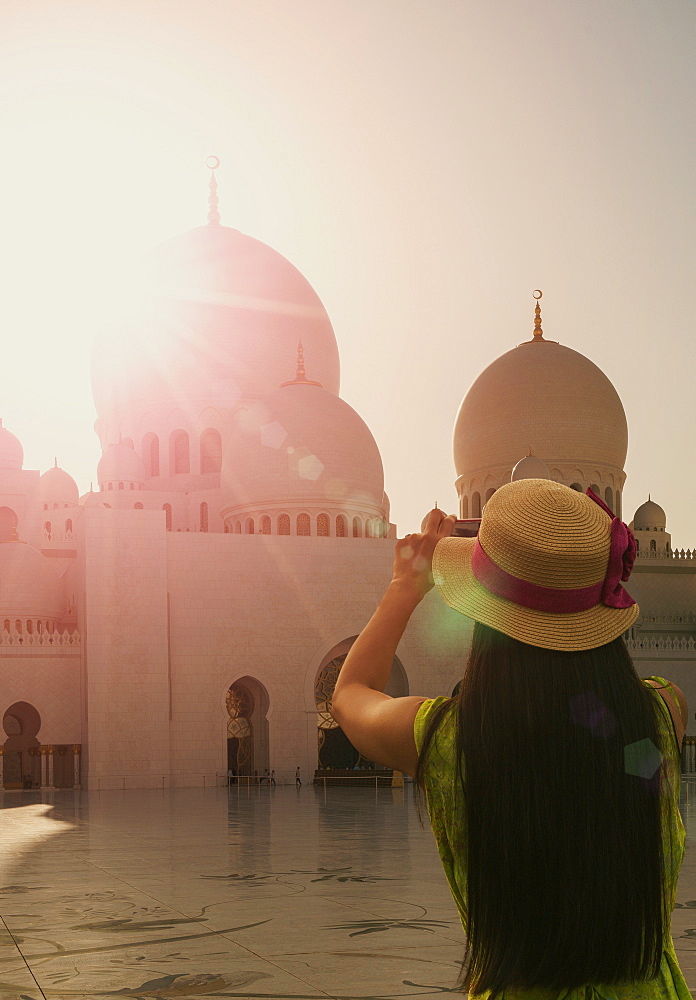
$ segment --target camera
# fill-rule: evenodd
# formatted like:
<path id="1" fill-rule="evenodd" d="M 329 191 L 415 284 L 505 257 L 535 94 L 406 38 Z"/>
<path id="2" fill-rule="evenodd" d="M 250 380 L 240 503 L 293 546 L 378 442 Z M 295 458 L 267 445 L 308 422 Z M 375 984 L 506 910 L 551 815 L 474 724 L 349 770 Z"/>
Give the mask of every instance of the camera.
<path id="1" fill-rule="evenodd" d="M 452 532 L 452 536 L 472 538 L 478 535 L 481 522 L 481 518 L 473 518 L 471 519 L 459 519 L 455 521 Z"/>

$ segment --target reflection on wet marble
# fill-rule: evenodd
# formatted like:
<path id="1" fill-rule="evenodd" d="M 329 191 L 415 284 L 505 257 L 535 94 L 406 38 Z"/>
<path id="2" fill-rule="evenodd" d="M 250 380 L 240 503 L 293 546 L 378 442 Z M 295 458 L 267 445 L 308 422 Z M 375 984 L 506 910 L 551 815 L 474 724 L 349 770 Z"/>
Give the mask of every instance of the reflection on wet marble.
<path id="1" fill-rule="evenodd" d="M 411 789 L 261 787 L 91 792 L 5 792 L 0 797 L 0 1000 L 118 997 L 155 998 L 224 997 L 359 1000 L 433 997 L 453 993 L 464 941 L 429 829 L 419 823 Z M 687 983 L 696 991 L 696 859 L 687 848 L 673 919 L 674 942 Z M 682 806 L 689 847 L 696 828 L 696 781 L 683 781 Z"/>

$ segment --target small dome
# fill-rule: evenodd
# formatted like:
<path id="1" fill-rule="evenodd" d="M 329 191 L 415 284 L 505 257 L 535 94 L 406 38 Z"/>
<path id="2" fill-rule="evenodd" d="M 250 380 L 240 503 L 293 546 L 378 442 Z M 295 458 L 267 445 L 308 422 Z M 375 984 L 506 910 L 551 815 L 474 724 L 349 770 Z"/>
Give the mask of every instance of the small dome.
<path id="1" fill-rule="evenodd" d="M 57 575 L 51 564 L 38 550 L 23 542 L 17 541 L 0 543 L 0 617 L 40 618 L 55 619 L 61 616 L 61 604 L 59 582 Z"/>
<path id="2" fill-rule="evenodd" d="M 133 448 L 123 443 L 111 444 L 103 454 L 98 464 L 97 471 L 97 480 L 99 484 L 111 482 L 118 482 L 144 484 L 145 480 L 145 470 L 140 456 L 136 454 Z"/>
<path id="3" fill-rule="evenodd" d="M 0 470 L 22 470 L 24 455 L 22 445 L 18 438 L 8 430 L 2 426 L 2 421 L 0 418 Z"/>
<path id="4" fill-rule="evenodd" d="M 649 499 L 635 511 L 633 523 L 635 530 L 659 530 L 664 531 L 666 528 L 666 514 L 662 507 Z"/>
<path id="5" fill-rule="evenodd" d="M 39 485 L 39 494 L 41 502 L 57 502 L 63 504 L 77 504 L 79 500 L 79 491 L 75 480 L 62 468 L 54 466 L 40 476 Z"/>
<path id="6" fill-rule="evenodd" d="M 511 483 L 523 479 L 550 479 L 550 475 L 548 467 L 538 458 L 530 453 L 519 461 L 513 468 L 511 476 Z"/>
<path id="7" fill-rule="evenodd" d="M 381 456 L 371 432 L 357 413 L 339 397 L 317 385 L 294 382 L 280 388 L 238 415 L 233 429 L 224 445 L 221 481 L 224 508 L 275 506 L 294 504 L 365 507 L 383 514 L 384 482 Z"/>

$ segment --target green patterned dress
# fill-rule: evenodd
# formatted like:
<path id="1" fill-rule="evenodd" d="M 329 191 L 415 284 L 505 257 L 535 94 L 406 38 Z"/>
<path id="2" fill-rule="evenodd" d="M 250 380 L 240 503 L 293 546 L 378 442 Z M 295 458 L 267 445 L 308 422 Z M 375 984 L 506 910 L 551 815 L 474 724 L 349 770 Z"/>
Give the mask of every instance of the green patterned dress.
<path id="1" fill-rule="evenodd" d="M 455 716 L 446 712 L 440 723 L 435 739 L 437 743 L 437 769 L 426 764 L 424 776 L 428 813 L 446 876 L 466 932 L 466 903 L 463 893 L 466 882 L 464 866 L 465 859 L 451 847 L 456 841 L 456 815 L 454 729 Z M 680 969 L 670 931 L 665 941 L 662 961 L 658 977 L 650 981 L 619 985 L 592 984 L 559 993 L 547 989 L 504 991 L 504 1000 L 693 1000 Z M 672 719 L 668 708 L 656 689 L 647 685 L 657 699 L 661 709 L 659 720 L 661 750 L 665 759 L 674 806 L 673 811 L 666 800 L 662 821 L 672 824 L 672 842 L 675 846 L 669 885 L 672 910 L 676 897 L 676 887 L 685 847 L 685 831 L 678 807 L 681 765 Z M 414 730 L 417 749 L 420 754 L 429 721 L 439 706 L 449 699 L 442 697 L 425 701 L 416 715 Z M 487 991 L 477 995 L 477 1000 L 487 1000 L 491 994 Z M 652 677 L 664 685 L 670 684 L 661 677 Z"/>

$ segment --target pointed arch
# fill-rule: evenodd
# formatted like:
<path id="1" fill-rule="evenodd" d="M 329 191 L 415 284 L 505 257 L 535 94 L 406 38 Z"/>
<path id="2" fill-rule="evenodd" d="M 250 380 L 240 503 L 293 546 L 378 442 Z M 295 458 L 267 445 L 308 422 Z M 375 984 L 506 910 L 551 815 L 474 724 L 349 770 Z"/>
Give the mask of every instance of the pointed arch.
<path id="1" fill-rule="evenodd" d="M 170 436 L 170 474 L 186 474 L 190 472 L 190 447 L 189 436 L 187 432 L 181 429 L 173 430 Z"/>

